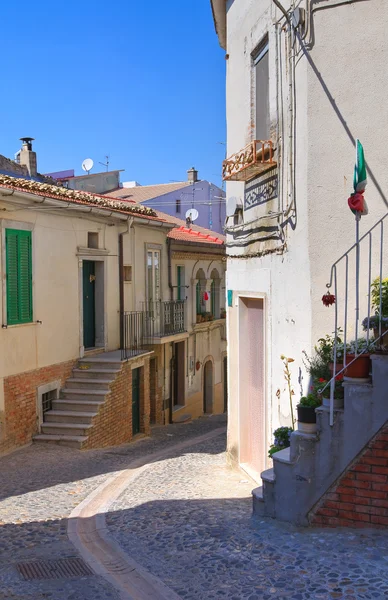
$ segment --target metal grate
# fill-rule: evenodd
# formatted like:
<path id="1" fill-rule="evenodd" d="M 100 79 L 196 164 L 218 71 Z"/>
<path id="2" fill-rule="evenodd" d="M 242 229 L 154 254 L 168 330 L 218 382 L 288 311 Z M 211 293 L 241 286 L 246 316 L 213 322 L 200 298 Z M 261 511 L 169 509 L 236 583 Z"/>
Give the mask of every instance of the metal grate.
<path id="1" fill-rule="evenodd" d="M 47 412 L 52 410 L 52 406 L 53 400 L 57 400 L 57 390 L 55 389 L 48 392 L 42 394 L 42 406 L 43 414 Z"/>
<path id="2" fill-rule="evenodd" d="M 83 560 L 79 558 L 70 558 L 65 559 L 42 561 L 38 561 L 22 563 L 17 563 L 16 568 L 25 581 L 34 580 L 72 578 L 93 575 L 93 572 Z"/>

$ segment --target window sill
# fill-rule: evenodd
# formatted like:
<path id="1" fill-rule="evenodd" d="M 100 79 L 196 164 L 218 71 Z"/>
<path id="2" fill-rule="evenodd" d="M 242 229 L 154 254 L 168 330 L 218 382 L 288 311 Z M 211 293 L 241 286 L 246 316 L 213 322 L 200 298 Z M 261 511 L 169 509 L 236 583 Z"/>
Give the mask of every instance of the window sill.
<path id="1" fill-rule="evenodd" d="M 3 330 L 17 328 L 29 326 L 36 326 L 42 323 L 39 323 L 35 321 L 30 321 L 32 322 L 21 323 L 9 325 L 5 324 L 1 325 Z"/>

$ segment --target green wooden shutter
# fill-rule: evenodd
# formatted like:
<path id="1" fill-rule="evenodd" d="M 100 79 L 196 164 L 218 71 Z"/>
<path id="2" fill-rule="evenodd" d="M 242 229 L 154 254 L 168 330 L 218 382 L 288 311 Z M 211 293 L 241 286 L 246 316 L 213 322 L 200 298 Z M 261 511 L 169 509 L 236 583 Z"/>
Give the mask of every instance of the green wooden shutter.
<path id="1" fill-rule="evenodd" d="M 201 305 L 201 288 L 199 280 L 196 285 L 196 314 L 198 315 L 202 314 Z"/>
<path id="2" fill-rule="evenodd" d="M 32 256 L 31 231 L 6 229 L 6 257 L 7 279 L 7 324 L 11 325 L 15 324 L 32 322 Z"/>

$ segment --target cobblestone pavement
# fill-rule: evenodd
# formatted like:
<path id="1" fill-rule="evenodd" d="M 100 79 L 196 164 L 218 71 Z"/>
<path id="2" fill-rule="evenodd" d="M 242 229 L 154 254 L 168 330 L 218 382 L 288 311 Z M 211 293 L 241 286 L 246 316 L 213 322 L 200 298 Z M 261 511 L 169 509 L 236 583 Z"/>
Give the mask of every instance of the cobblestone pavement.
<path id="1" fill-rule="evenodd" d="M 249 600 L 291 598 L 296 600 L 344 598 L 348 600 L 368 598 L 388 598 L 388 534 L 380 531 L 369 532 L 296 529 L 269 519 L 253 520 L 251 516 L 251 484 L 225 466 L 225 439 L 221 436 L 204 443 L 200 454 L 195 447 L 178 457 L 162 461 L 146 471 L 132 483 L 111 508 L 107 520 L 110 531 L 125 551 L 184 599 L 207 599 Z"/>
<path id="2" fill-rule="evenodd" d="M 16 570 L 16 563 L 39 559 L 50 559 L 74 557 L 78 554 L 66 535 L 67 518 L 75 507 L 112 474 L 128 467 L 132 461 L 157 451 L 167 449 L 184 440 L 201 435 L 221 426 L 224 421 L 224 417 L 197 419 L 189 424 L 153 428 L 152 438 L 144 438 L 135 443 L 103 450 L 85 452 L 51 445 L 37 444 L 0 458 L 0 600 L 74 600 L 115 600 L 120 597 L 106 581 L 96 576 L 69 579 L 24 582 Z"/>
<path id="3" fill-rule="evenodd" d="M 78 554 L 66 536 L 67 518 L 74 508 L 111 475 L 129 467 L 132 461 L 155 452 L 171 449 L 171 458 L 155 462 L 135 479 L 111 507 L 107 520 L 110 532 L 127 553 L 184 599 L 230 599 L 293 598 L 302 600 L 306 598 L 388 598 L 388 534 L 381 532 L 297 530 L 270 520 L 253 521 L 251 517 L 251 482 L 243 475 L 225 467 L 225 437 L 221 435 L 179 453 L 173 451 L 174 444 L 206 433 L 222 424 L 224 417 L 212 417 L 187 424 L 154 428 L 152 437 L 118 448 L 85 452 L 53 446 L 35 445 L 0 459 L 0 600 L 119 600 L 119 594 L 102 577 L 94 576 L 57 580 L 23 581 L 15 568 L 17 563 L 31 560 L 74 557 Z"/>

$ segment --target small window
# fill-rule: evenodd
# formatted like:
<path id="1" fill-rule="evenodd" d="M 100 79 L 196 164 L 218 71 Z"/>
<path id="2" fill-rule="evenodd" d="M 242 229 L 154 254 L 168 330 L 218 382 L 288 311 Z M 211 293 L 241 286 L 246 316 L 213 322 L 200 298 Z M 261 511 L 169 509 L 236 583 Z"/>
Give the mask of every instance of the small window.
<path id="1" fill-rule="evenodd" d="M 47 412 L 52 410 L 52 407 L 53 401 L 57 399 L 57 391 L 58 390 L 54 389 L 52 390 L 42 394 L 42 410 L 43 414 Z"/>
<path id="2" fill-rule="evenodd" d="M 255 112 L 256 134 L 256 139 L 261 140 L 266 140 L 270 139 L 269 101 L 269 50 L 268 39 L 266 39 L 258 48 L 252 56 L 253 61 L 255 84 Z"/>
<path id="3" fill-rule="evenodd" d="M 176 213 L 181 213 L 181 199 L 179 198 L 177 199 L 176 200 Z"/>
<path id="4" fill-rule="evenodd" d="M 98 249 L 99 245 L 98 232 L 88 232 L 88 248 Z"/>
<path id="5" fill-rule="evenodd" d="M 123 268 L 123 280 L 126 282 L 132 282 L 132 266 L 128 265 L 124 265 Z"/>

